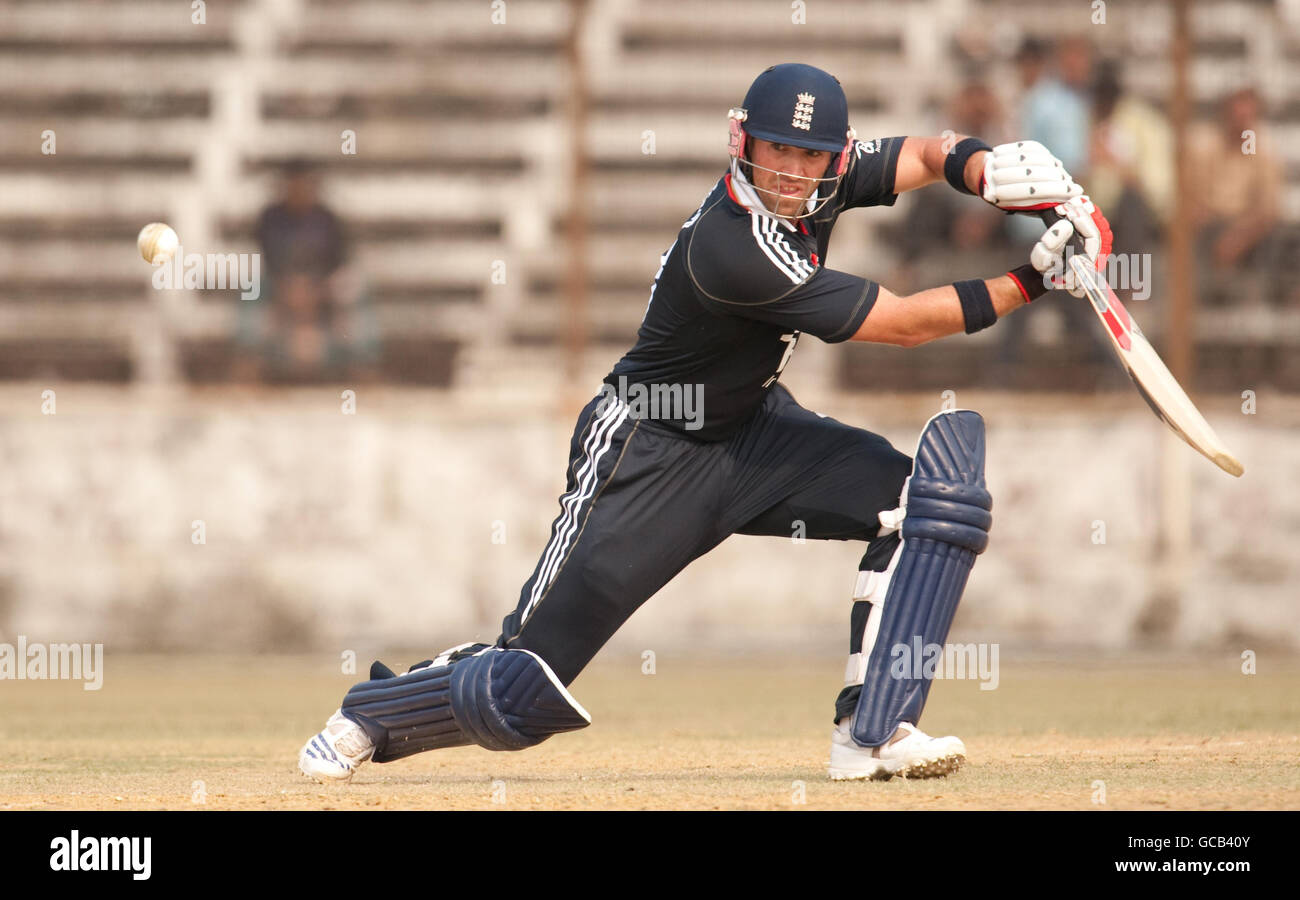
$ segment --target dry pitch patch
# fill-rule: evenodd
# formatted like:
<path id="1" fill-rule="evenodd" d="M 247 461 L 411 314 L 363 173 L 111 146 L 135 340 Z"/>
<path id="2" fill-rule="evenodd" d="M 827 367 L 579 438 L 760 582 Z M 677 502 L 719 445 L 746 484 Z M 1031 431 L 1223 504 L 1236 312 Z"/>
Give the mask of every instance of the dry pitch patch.
<path id="1" fill-rule="evenodd" d="M 922 728 L 962 736 L 970 752 L 967 766 L 950 779 L 832 784 L 826 776 L 832 701 L 839 687 L 840 659 L 767 661 L 658 658 L 655 675 L 642 675 L 640 658 L 608 654 L 578 679 L 572 690 L 593 715 L 593 726 L 520 753 L 491 753 L 474 747 L 440 751 L 381 766 L 367 765 L 350 786 L 325 788 L 306 781 L 296 771 L 296 753 L 357 678 L 340 674 L 336 657 L 109 657 L 102 691 L 84 691 L 78 682 L 0 682 L 0 809 L 1042 809 L 1300 809 L 1300 660 L 1261 659 L 1259 675 L 1242 675 L 1236 657 L 1178 661 L 1019 661 L 1004 651 L 998 689 L 980 692 L 977 681 L 936 681 Z M 385 660 L 408 663 L 416 657 L 394 653 Z"/>

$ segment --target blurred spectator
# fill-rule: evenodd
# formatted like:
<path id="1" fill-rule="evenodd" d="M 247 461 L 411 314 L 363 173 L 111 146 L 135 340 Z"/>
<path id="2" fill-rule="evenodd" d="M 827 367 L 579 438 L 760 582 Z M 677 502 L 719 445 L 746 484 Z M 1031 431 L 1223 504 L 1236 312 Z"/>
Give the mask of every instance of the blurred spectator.
<path id="1" fill-rule="evenodd" d="M 1089 119 L 1088 86 L 1091 75 L 1092 57 L 1091 45 L 1083 38 L 1064 39 L 1055 53 L 1050 45 L 1034 37 L 1028 37 L 1015 55 L 1023 92 L 1020 102 L 1020 119 L 1016 137 L 1040 142 L 1049 148 L 1080 183 L 1084 183 L 1088 159 L 1088 137 Z"/>
<path id="2" fill-rule="evenodd" d="M 1070 36 L 1053 45 L 1032 36 L 1025 38 L 1015 57 L 1022 87 L 1015 138 L 1039 141 L 1058 157 L 1075 180 L 1090 190 L 1089 138 L 1092 118 L 1091 83 L 1093 68 L 1093 45 L 1084 37 Z M 1035 326 L 1058 324 L 1065 335 L 1089 334 L 1092 338 L 1070 343 L 1076 358 L 1063 364 L 1074 365 L 1083 360 L 1092 364 L 1093 373 L 1077 372 L 1076 384 L 1096 384 L 1088 381 L 1104 363 L 1107 351 L 1104 336 L 1098 335 L 1089 320 L 1093 314 L 1084 303 L 1062 293 L 1059 302 L 1035 313 Z M 1011 315 L 1000 330 L 997 361 L 1001 369 L 996 380 L 1004 384 L 1025 384 L 1024 378 L 1032 376 L 1032 370 L 1025 370 L 1029 315 Z M 1034 243 L 1041 237 L 1045 226 L 1037 216 L 1010 216 L 1008 227 L 1013 242 L 1012 257 L 1026 258 Z"/>
<path id="3" fill-rule="evenodd" d="M 938 284 L 966 278 L 990 265 L 990 259 L 1005 257 L 1010 244 L 1005 213 L 951 190 L 924 190 L 913 195 L 897 237 L 900 256 L 899 266 L 890 277 L 890 288 L 908 293 Z M 947 106 L 942 127 L 955 133 L 976 136 L 994 145 L 1006 140 L 1003 110 L 995 95 L 982 81 L 970 79 Z"/>
<path id="4" fill-rule="evenodd" d="M 1094 88 L 1089 173 L 1085 186 L 1088 194 L 1109 220 L 1115 233 L 1115 253 L 1153 253 L 1172 209 L 1175 175 L 1172 133 L 1164 116 L 1153 106 L 1123 90 L 1118 65 L 1108 62 L 1099 68 Z"/>
<path id="5" fill-rule="evenodd" d="M 1254 88 L 1242 88 L 1222 98 L 1217 124 L 1200 128 L 1194 134 L 1187 163 L 1198 190 L 1188 196 L 1195 233 L 1201 287 L 1209 302 L 1223 302 L 1229 289 L 1269 295 L 1281 287 L 1282 237 L 1279 231 L 1279 197 L 1283 188 L 1282 164 L 1266 145 L 1259 143 L 1261 101 Z"/>
<path id="6" fill-rule="evenodd" d="M 261 299 L 243 303 L 239 341 L 245 352 L 240 374 L 244 377 L 259 377 L 274 381 L 309 382 L 338 377 L 346 373 L 364 376 L 377 359 L 377 329 L 372 310 L 357 280 L 345 263 L 347 255 L 346 240 L 340 221 L 319 199 L 316 174 L 305 162 L 292 162 L 285 168 L 282 198 L 266 207 L 260 215 L 255 233 L 262 252 L 263 290 Z"/>
<path id="7" fill-rule="evenodd" d="M 1092 46 L 1083 38 L 1067 38 L 1057 47 L 1031 36 L 1025 39 L 1015 57 L 1022 90 L 1013 138 L 1039 141 L 1058 157 L 1077 182 L 1087 185 L 1088 141 L 1090 122 L 1089 81 L 1091 77 Z M 1011 221 L 1010 230 L 1014 240 L 1027 251 L 1040 236 L 1042 229 L 1033 217 L 1015 216 Z"/>

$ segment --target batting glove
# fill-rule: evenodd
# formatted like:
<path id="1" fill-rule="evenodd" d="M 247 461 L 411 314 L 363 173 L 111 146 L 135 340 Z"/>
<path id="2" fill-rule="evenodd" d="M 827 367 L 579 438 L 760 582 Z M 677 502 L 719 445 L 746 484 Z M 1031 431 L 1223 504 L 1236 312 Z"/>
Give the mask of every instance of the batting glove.
<path id="1" fill-rule="evenodd" d="M 1099 209 L 1084 195 L 1055 207 L 1055 212 L 1062 217 L 1047 230 L 1031 252 L 1031 262 L 1053 288 L 1065 288 L 1072 296 L 1083 298 L 1085 293 L 1070 267 L 1065 264 L 1064 251 L 1072 236 L 1078 234 L 1084 248 L 1080 255 L 1084 256 L 1093 270 L 1102 272 L 1112 249 L 1113 235 L 1108 222 Z"/>
<path id="2" fill-rule="evenodd" d="M 1053 290 L 1067 287 L 1064 277 L 1065 268 L 1064 250 L 1074 233 L 1074 229 L 1069 220 L 1063 218 L 1047 228 L 1043 235 L 1030 251 L 1030 263 L 1043 277 L 1044 284 Z"/>
<path id="3" fill-rule="evenodd" d="M 1074 232 L 1080 236 L 1084 245 L 1084 253 L 1090 258 L 1096 271 L 1102 271 L 1112 250 L 1113 234 L 1107 219 L 1085 194 L 1056 207 L 1056 212 L 1072 224 Z"/>
<path id="4" fill-rule="evenodd" d="M 1049 209 L 1083 195 L 1083 188 L 1074 182 L 1060 160 L 1051 154 L 1042 144 L 1035 141 L 1021 141 L 999 145 L 985 156 L 981 195 L 986 202 L 1006 211 L 1019 212 Z"/>

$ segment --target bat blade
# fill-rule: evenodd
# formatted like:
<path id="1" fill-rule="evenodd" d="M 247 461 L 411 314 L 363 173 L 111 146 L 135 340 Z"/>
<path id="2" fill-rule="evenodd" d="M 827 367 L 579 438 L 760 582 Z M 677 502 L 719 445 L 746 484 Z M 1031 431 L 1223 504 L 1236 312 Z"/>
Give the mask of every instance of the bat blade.
<path id="1" fill-rule="evenodd" d="M 1094 311 L 1103 326 L 1117 359 L 1154 413 L 1188 444 L 1229 474 L 1240 478 L 1245 468 L 1223 443 L 1170 372 L 1150 343 L 1101 275 L 1089 266 L 1084 256 L 1076 255 L 1070 259 L 1070 264 Z"/>

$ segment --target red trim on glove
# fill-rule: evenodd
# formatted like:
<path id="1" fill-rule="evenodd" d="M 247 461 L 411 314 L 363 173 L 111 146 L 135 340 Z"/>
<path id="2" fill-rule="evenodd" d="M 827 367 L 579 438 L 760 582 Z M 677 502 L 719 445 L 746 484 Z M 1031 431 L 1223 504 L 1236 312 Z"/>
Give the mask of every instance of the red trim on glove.
<path id="1" fill-rule="evenodd" d="M 1113 232 L 1107 220 L 1099 208 L 1095 204 L 1091 217 L 1097 226 L 1100 233 L 1101 243 L 1095 266 L 1097 271 L 1102 271 L 1108 257 L 1111 253 L 1113 245 Z"/>
<path id="2" fill-rule="evenodd" d="M 1007 274 L 1013 281 L 1023 296 L 1026 304 L 1031 303 L 1033 298 L 1030 297 L 1029 293 L 1019 279 L 1014 273 L 1009 271 Z"/>
<path id="3" fill-rule="evenodd" d="M 1011 213 L 1038 211 L 1052 209 L 1061 204 L 1057 202 L 1048 202 L 1031 206 L 1014 206 L 1016 207 L 1003 206 L 997 207 Z"/>
<path id="4" fill-rule="evenodd" d="M 1041 274 L 1029 263 L 1007 272 L 1007 276 L 1011 278 L 1022 294 L 1027 304 L 1048 292 Z"/>

